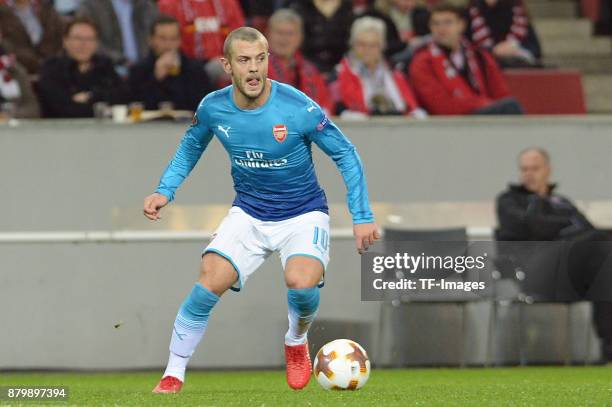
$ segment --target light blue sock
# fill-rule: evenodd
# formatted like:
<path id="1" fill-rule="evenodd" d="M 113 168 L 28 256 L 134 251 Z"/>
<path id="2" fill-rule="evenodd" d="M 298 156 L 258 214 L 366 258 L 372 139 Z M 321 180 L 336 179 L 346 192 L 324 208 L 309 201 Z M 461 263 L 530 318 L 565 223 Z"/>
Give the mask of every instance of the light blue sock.
<path id="1" fill-rule="evenodd" d="M 285 336 L 285 344 L 292 345 L 305 344 L 308 330 L 316 315 L 318 309 L 320 297 L 320 288 L 316 287 L 301 289 L 288 289 L 287 297 L 288 301 L 288 312 L 289 328 Z"/>
<path id="2" fill-rule="evenodd" d="M 193 354 L 195 350 L 202 338 L 206 329 L 209 316 L 212 309 L 219 300 L 219 296 L 204 287 L 199 282 L 194 285 L 192 290 L 182 304 L 179 310 L 174 324 L 172 336 L 170 344 L 170 359 L 164 376 L 171 375 L 179 378 L 184 382 L 184 373 L 189 359 Z"/>

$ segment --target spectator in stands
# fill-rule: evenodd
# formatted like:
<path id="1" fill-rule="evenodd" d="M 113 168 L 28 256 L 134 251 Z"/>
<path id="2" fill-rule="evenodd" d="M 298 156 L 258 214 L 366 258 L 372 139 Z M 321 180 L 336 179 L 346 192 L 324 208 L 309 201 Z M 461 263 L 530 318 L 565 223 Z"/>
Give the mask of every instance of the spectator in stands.
<path id="1" fill-rule="evenodd" d="M 429 12 L 426 7 L 419 5 L 417 0 L 376 0 L 374 5 L 375 9 L 388 16 L 393 23 L 402 41 L 408 44 L 411 43 L 415 46 L 421 42 L 424 36 L 429 35 L 429 28 L 428 24 L 429 16 Z"/>
<path id="2" fill-rule="evenodd" d="M 594 2 L 581 1 L 581 6 L 582 16 L 589 17 L 592 19 L 596 18 L 596 20 L 593 29 L 593 35 L 612 35 L 612 0 L 597 0 Z M 592 7 L 595 7 L 595 12 L 589 12 Z"/>
<path id="3" fill-rule="evenodd" d="M 498 240 L 540 240 L 544 241 L 573 236 L 584 231 L 589 231 L 594 229 L 584 215 L 566 198 L 555 193 L 556 184 L 550 184 L 551 169 L 549 153 L 540 147 L 530 147 L 520 153 L 518 161 L 520 173 L 520 183 L 510 185 L 507 191 L 500 195 L 497 200 L 497 210 L 500 227 L 498 234 Z"/>
<path id="4" fill-rule="evenodd" d="M 291 6 L 304 20 L 304 35 L 306 39 L 302 46 L 303 55 L 314 63 L 327 79 L 348 49 L 348 43 L 351 25 L 354 17 L 352 4 L 350 0 L 302 0 L 293 2 Z"/>
<path id="5" fill-rule="evenodd" d="M 83 0 L 55 0 L 54 3 L 56 11 L 61 15 L 66 16 L 74 16 L 79 8 Z"/>
<path id="6" fill-rule="evenodd" d="M 239 2 L 235 0 L 215 0 L 211 1 L 189 0 L 159 0 L 159 8 L 161 12 L 175 17 L 180 23 L 182 35 L 182 49 L 186 56 L 207 62 L 206 69 L 211 80 L 217 84 L 224 84 L 229 78 L 224 74 L 222 65 L 219 59 L 223 54 L 223 45 L 226 37 L 232 30 L 245 25 L 245 18 Z"/>
<path id="7" fill-rule="evenodd" d="M 551 168 L 549 155 L 544 149 L 537 147 L 530 147 L 521 152 L 519 156 L 520 184 L 509 186 L 508 190 L 498 196 L 496 205 L 499 227 L 496 233 L 497 240 L 504 241 L 568 241 L 580 244 L 577 250 L 569 251 L 568 271 L 575 290 L 581 295 L 585 295 L 604 261 L 610 254 L 608 249 L 601 250 L 603 245 L 590 243 L 610 240 L 605 234 L 597 230 L 571 201 L 555 192 L 555 184 L 550 183 Z M 612 302 L 594 302 L 594 317 L 596 328 L 602 340 L 602 350 L 604 359 L 612 362 Z M 555 265 L 560 264 L 554 260 Z"/>
<path id="8" fill-rule="evenodd" d="M 392 19 L 387 14 L 370 4 L 372 1 L 368 1 L 359 7 L 355 7 L 355 2 L 353 2 L 354 7 L 353 8 L 355 19 L 366 16 L 373 17 L 381 20 L 385 23 L 386 40 L 386 45 L 384 53 L 386 58 L 390 60 L 394 55 L 400 53 L 405 50 L 406 44 L 401 40 L 400 35 Z"/>
<path id="9" fill-rule="evenodd" d="M 179 22 L 173 17 L 161 14 L 154 23 L 151 30 L 150 44 L 151 50 L 149 56 L 131 69 L 129 80 L 132 100 L 143 102 L 146 109 L 153 110 L 158 109 L 161 102 L 172 102 L 174 109 L 195 111 L 201 99 L 212 90 L 204 69 L 204 64 L 200 61 L 189 58 L 181 52 L 181 32 Z"/>
<path id="10" fill-rule="evenodd" d="M 84 17 L 74 19 L 68 23 L 64 36 L 64 55 L 52 58 L 46 62 L 41 71 L 39 83 L 39 92 L 45 115 L 49 117 L 93 117 L 93 105 L 97 102 L 105 102 L 109 104 L 115 104 L 125 102 L 126 96 L 126 89 L 116 72 L 111 59 L 105 56 L 96 54 L 98 46 L 98 32 L 93 21 Z"/>
<path id="11" fill-rule="evenodd" d="M 410 81 L 420 102 L 429 113 L 439 115 L 482 114 L 522 114 L 522 108 L 514 98 L 510 98 L 505 80 L 493 57 L 486 51 L 475 46 L 463 37 L 465 22 L 462 10 L 450 4 L 442 3 L 433 7 L 430 19 L 430 27 L 432 34 L 432 41 L 416 52 L 409 67 Z"/>
<path id="12" fill-rule="evenodd" d="M 314 100 L 330 115 L 334 113 L 333 104 L 327 86 L 321 74 L 313 64 L 304 58 L 299 49 L 303 39 L 303 22 L 300 16 L 294 11 L 290 9 L 278 9 L 269 20 L 269 28 L 268 37 L 270 51 L 268 77 L 291 85 L 301 90 Z"/>
<path id="13" fill-rule="evenodd" d="M 94 21 L 99 31 L 100 53 L 109 56 L 115 64 L 126 66 L 132 65 L 147 55 L 148 51 L 148 39 L 150 28 L 158 13 L 157 6 L 149 0 L 84 0 L 76 15 L 88 17 Z"/>
<path id="14" fill-rule="evenodd" d="M 531 24 L 526 10 L 522 0 L 471 0 L 469 8 L 468 36 L 476 46 L 484 47 L 492 53 L 502 67 L 510 67 L 533 66 L 538 65 L 541 54 L 540 45 L 536 34 Z"/>
<path id="15" fill-rule="evenodd" d="M 51 1 L 47 0 L 0 0 L 0 26 L 4 34 L 5 45 L 9 51 L 14 53 L 20 64 L 27 69 L 28 74 L 37 74 L 44 60 L 55 55 L 61 50 L 63 25 L 60 17 L 56 12 Z"/>
<path id="16" fill-rule="evenodd" d="M 415 50 L 419 48 L 425 43 L 430 40 L 428 23 L 429 17 L 429 12 L 427 8 L 418 5 L 416 0 L 376 0 L 373 7 L 369 7 L 365 13 L 358 16 L 366 15 L 383 19 L 385 21 L 387 36 L 387 46 L 385 54 L 390 63 L 399 69 L 404 70 L 409 64 Z"/>
<path id="17" fill-rule="evenodd" d="M 4 115 L 13 116 L 16 118 L 34 118 L 40 116 L 38 102 L 30 84 L 27 72 L 16 60 L 15 55 L 7 53 L 3 46 L 2 33 L 0 29 L 0 104 L 3 108 L 0 111 L 0 117 Z M 10 114 L 7 110 L 11 110 Z"/>
<path id="18" fill-rule="evenodd" d="M 286 2 L 285 0 L 250 0 L 250 7 L 251 13 L 250 26 L 257 29 L 261 32 L 268 32 L 268 20 L 275 11 L 284 7 Z"/>
<path id="19" fill-rule="evenodd" d="M 350 39 L 350 51 L 339 65 L 337 82 L 333 85 L 339 96 L 339 104 L 344 116 L 357 114 L 372 115 L 410 114 L 414 117 L 421 118 L 426 116 L 425 112 L 418 107 L 416 100 L 408 84 L 400 71 L 393 71 L 385 61 L 383 53 L 385 45 L 385 26 L 382 20 L 367 16 L 358 19 L 352 24 Z"/>

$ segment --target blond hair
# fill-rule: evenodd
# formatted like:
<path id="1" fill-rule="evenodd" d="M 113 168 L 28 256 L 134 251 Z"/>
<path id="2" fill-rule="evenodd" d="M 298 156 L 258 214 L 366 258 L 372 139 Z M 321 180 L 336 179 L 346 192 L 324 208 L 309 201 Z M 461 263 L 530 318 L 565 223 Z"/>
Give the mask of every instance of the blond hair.
<path id="1" fill-rule="evenodd" d="M 268 42 L 264 35 L 259 31 L 251 27 L 241 27 L 236 29 L 229 33 L 225 40 L 223 48 L 224 57 L 228 59 L 231 57 L 231 47 L 233 42 L 238 40 L 242 41 L 251 42 L 261 41 L 265 46 L 268 50 Z"/>

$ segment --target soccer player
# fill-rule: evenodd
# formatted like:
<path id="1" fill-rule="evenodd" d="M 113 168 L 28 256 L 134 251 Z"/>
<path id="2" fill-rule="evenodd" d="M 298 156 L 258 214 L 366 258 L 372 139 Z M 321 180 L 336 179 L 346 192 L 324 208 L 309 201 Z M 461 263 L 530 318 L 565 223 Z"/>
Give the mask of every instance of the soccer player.
<path id="1" fill-rule="evenodd" d="M 170 344 L 170 355 L 166 370 L 153 393 L 176 393 L 182 389 L 187 364 L 204 334 L 211 311 L 226 289 L 240 290 L 248 278 L 272 252 L 279 251 L 287 287 L 289 329 L 285 336 L 285 350 L 287 382 L 292 389 L 300 389 L 308 384 L 312 370 L 306 335 L 318 309 L 320 288 L 329 259 L 329 217 L 325 194 L 316 180 L 311 151 L 312 141 L 336 162 L 348 190 L 347 200 L 353 221 L 357 250 L 361 254 L 380 237 L 369 205 L 366 182 L 361 162 L 354 146 L 311 99 L 291 86 L 267 79 L 268 47 L 266 38 L 255 28 L 241 27 L 231 32 L 224 43 L 223 67 L 232 80 L 232 85 L 207 95 L 199 105 L 192 124 L 186 132 L 175 155 L 166 168 L 155 193 L 144 199 L 144 215 L 151 220 L 159 219 L 161 209 L 173 200 L 176 190 L 193 168 L 214 135 L 229 153 L 236 195 L 233 205 L 203 252 L 199 279 L 180 307 L 175 322 Z"/>

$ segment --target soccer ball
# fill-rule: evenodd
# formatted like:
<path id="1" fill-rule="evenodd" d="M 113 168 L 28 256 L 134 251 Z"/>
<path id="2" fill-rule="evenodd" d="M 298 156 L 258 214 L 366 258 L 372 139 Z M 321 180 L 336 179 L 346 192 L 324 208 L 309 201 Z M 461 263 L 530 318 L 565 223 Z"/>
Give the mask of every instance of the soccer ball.
<path id="1" fill-rule="evenodd" d="M 318 382 L 324 389 L 347 390 L 355 390 L 364 386 L 368 379 L 370 374 L 370 363 L 366 351 L 357 343 L 351 340 L 345 339 L 339 339 L 328 343 L 319 350 L 314 361 L 314 374 Z"/>

